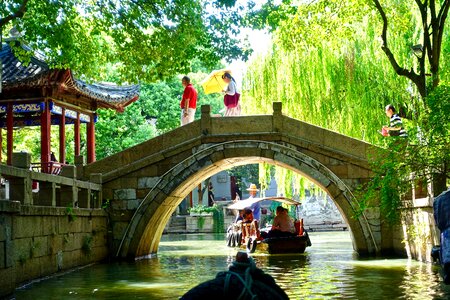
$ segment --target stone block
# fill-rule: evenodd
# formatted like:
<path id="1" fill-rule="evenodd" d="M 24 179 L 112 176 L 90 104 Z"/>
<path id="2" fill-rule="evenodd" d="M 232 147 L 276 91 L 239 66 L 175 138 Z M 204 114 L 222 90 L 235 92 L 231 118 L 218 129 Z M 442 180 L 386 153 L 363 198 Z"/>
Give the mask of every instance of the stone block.
<path id="1" fill-rule="evenodd" d="M 81 254 L 81 250 L 78 250 L 74 251 L 64 251 L 63 260 L 62 267 L 63 265 L 63 270 L 69 269 L 80 265 L 81 257 L 80 259 Z"/>
<path id="2" fill-rule="evenodd" d="M 47 255 L 48 247 L 47 238 L 48 237 L 45 236 L 41 237 L 34 237 L 31 242 L 30 247 L 30 256 L 34 258 L 42 257 L 43 256 Z"/>
<path id="3" fill-rule="evenodd" d="M 0 269 L 4 269 L 6 266 L 5 262 L 6 260 L 5 246 L 5 242 L 0 242 Z"/>
<path id="4" fill-rule="evenodd" d="M 369 170 L 352 164 L 348 164 L 348 178 L 369 178 L 370 173 Z"/>
<path id="5" fill-rule="evenodd" d="M 14 261 L 19 262 L 23 262 L 26 260 L 30 259 L 31 255 L 31 249 L 32 238 L 18 238 L 13 241 L 14 253 Z"/>
<path id="6" fill-rule="evenodd" d="M 163 140 L 161 151 L 162 150 L 170 149 L 174 147 L 178 147 L 179 145 L 187 142 L 192 140 L 200 135 L 201 130 L 200 126 L 200 122 L 194 122 L 187 125 L 188 126 L 183 126 L 179 127 L 174 130 L 168 132 L 161 136 Z"/>
<path id="7" fill-rule="evenodd" d="M 47 255 L 49 256 L 44 256 L 39 258 L 40 272 L 41 276 L 44 276 L 51 275 L 57 272 L 58 270 L 58 266 L 56 265 L 55 256 L 57 255 Z"/>
<path id="8" fill-rule="evenodd" d="M 26 152 L 14 152 L 16 153 L 12 153 L 12 166 L 19 168 L 28 169 L 26 170 L 30 169 L 31 163 L 31 154 Z"/>
<path id="9" fill-rule="evenodd" d="M 20 212 L 21 206 L 21 205 L 20 201 L 2 200 L 0 200 L 0 212 L 12 213 L 16 213 Z"/>
<path id="10" fill-rule="evenodd" d="M 15 299 L 12 297 L 15 290 L 16 285 L 15 287 L 16 281 L 15 283 L 16 275 L 15 268 L 6 268 L 4 269 L 0 268 L 0 278 L 2 278 L 2 280 L 0 280 L 0 298 L 3 299 Z"/>
<path id="11" fill-rule="evenodd" d="M 118 189 L 113 191 L 113 199 L 118 200 L 127 200 L 136 199 L 136 189 Z"/>
<path id="12" fill-rule="evenodd" d="M 138 177 L 158 177 L 158 169 L 156 163 L 156 161 L 153 165 L 153 163 L 149 164 L 145 164 L 147 165 L 141 169 L 134 171 L 136 172 L 130 173 L 134 176 Z M 160 157 L 164 158 L 163 156 Z"/>
<path id="13" fill-rule="evenodd" d="M 91 173 L 90 176 L 90 181 L 94 183 L 101 184 L 102 182 L 102 174 L 100 173 Z"/>
<path id="14" fill-rule="evenodd" d="M 60 176 L 71 178 L 77 178 L 76 167 L 73 165 L 63 165 L 61 171 Z"/>
<path id="15" fill-rule="evenodd" d="M 150 191 L 150 189 L 138 189 L 136 192 L 136 197 L 139 199 L 144 199 Z"/>
<path id="16" fill-rule="evenodd" d="M 128 223 L 122 222 L 116 222 L 112 225 L 113 235 L 114 239 L 122 239 L 122 238 L 125 233 L 126 229 L 128 225 Z"/>
<path id="17" fill-rule="evenodd" d="M 111 207 L 115 210 L 126 210 L 127 208 L 127 201 L 125 200 L 112 200 L 111 203 Z"/>
<path id="18" fill-rule="evenodd" d="M 343 164 L 341 165 L 331 165 L 327 166 L 337 177 L 342 178 L 348 178 L 349 176 L 348 164 Z"/>
<path id="19" fill-rule="evenodd" d="M 159 177 L 142 177 L 138 178 L 138 183 L 137 188 L 140 189 L 149 189 L 153 188 L 158 181 L 159 181 Z"/>
<path id="20" fill-rule="evenodd" d="M 136 177 L 121 177 L 119 181 L 120 181 L 120 184 L 121 188 L 127 188 L 136 189 L 138 185 L 138 181 Z"/>
<path id="21" fill-rule="evenodd" d="M 129 210 L 133 210 L 137 209 L 140 203 L 140 201 L 138 200 L 130 200 L 128 201 L 127 202 L 127 209 Z"/>
<path id="22" fill-rule="evenodd" d="M 42 235 L 42 217 L 28 216 L 20 216 L 13 218 L 13 224 L 12 228 L 13 230 L 12 235 L 12 239 L 29 237 L 38 236 Z"/>
<path id="23" fill-rule="evenodd" d="M 65 242 L 65 238 L 68 238 L 68 236 L 62 235 L 49 235 L 51 236 L 47 236 L 47 251 L 49 254 L 50 255 L 56 255 L 58 252 L 63 250 L 63 243 Z"/>
<path id="24" fill-rule="evenodd" d="M 49 235 L 56 234 L 58 230 L 57 225 L 57 217 L 52 217 L 48 216 L 50 217 L 45 217 L 42 222 L 42 235 L 46 235 L 45 236 Z"/>

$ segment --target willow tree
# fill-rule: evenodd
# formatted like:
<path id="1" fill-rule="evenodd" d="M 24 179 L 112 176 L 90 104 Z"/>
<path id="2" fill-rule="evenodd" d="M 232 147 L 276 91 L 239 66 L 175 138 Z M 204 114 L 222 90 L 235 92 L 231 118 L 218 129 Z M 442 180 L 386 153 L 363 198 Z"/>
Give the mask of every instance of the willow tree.
<path id="1" fill-rule="evenodd" d="M 415 147 L 409 156 L 404 153 L 391 157 L 390 166 L 401 166 L 391 177 L 400 179 L 411 170 L 418 170 L 427 166 L 429 170 L 438 170 L 445 175 L 449 153 L 449 124 L 445 115 L 449 112 L 448 97 L 443 99 L 446 89 L 439 90 L 440 99 L 433 94 L 425 109 L 420 90 L 406 76 L 399 76 L 392 70 L 392 63 L 379 46 L 379 11 L 365 1 L 337 1 L 321 0 L 312 2 L 285 1 L 276 5 L 270 0 L 255 16 L 258 26 L 272 28 L 274 44 L 269 54 L 252 61 L 245 79 L 244 108 L 248 111 L 255 108 L 261 112 L 269 112 L 271 101 L 282 101 L 286 113 L 293 117 L 361 139 L 383 146 L 390 141 L 378 134 L 378 130 L 388 121 L 384 114 L 384 106 L 389 103 L 401 108 L 403 113 L 408 116 L 407 124 Z M 389 9 L 387 15 L 393 21 L 386 26 L 389 31 L 389 52 L 397 54 L 395 60 L 398 65 L 414 65 L 420 62 L 411 49 L 416 43 L 422 23 L 420 11 L 416 10 L 417 2 L 396 0 L 382 6 Z M 450 49 L 449 35 L 444 32 L 444 11 L 435 15 L 441 20 L 442 49 Z M 398 203 L 386 194 L 386 209 L 394 211 Z M 448 55 L 443 55 L 440 62 L 448 65 Z M 433 124 L 428 122 L 427 115 L 436 117 Z M 444 76 L 444 82 L 450 79 L 448 71 Z M 415 135 L 420 125 L 422 135 Z M 380 169 L 380 177 L 389 178 L 382 174 Z M 440 54 L 449 54 L 448 50 Z"/>
<path id="2" fill-rule="evenodd" d="M 415 0 L 415 5 L 420 17 L 419 25 L 422 43 L 411 46 L 419 63 L 416 71 L 412 66 L 409 70 L 399 64 L 395 54 L 390 47 L 388 42 L 389 20 L 396 21 L 392 12 L 389 17 L 387 12 L 393 9 L 377 0 L 372 0 L 382 20 L 382 30 L 381 34 L 382 44 L 381 48 L 384 52 L 396 73 L 407 78 L 416 86 L 425 107 L 424 113 L 417 116 L 416 127 L 411 130 L 410 135 L 414 134 L 411 141 L 415 142 L 413 149 L 399 149 L 408 159 L 409 171 L 413 171 L 423 176 L 433 177 L 435 195 L 446 189 L 446 180 L 450 178 L 449 170 L 450 158 L 449 154 L 450 148 L 450 140 L 449 136 L 450 124 L 447 116 L 449 112 L 449 96 L 445 93 L 449 89 L 445 86 L 438 91 L 441 80 L 440 71 L 443 45 L 445 37 L 446 23 L 450 7 L 450 0 L 437 1 L 433 0 Z M 427 76 L 431 76 L 431 82 L 427 82 Z"/>
<path id="3" fill-rule="evenodd" d="M 86 79 L 104 80 L 106 69 L 114 65 L 117 80 L 123 82 L 151 82 L 180 73 L 187 73 L 191 67 L 191 61 L 195 58 L 200 60 L 205 66 L 213 66 L 221 59 L 247 58 L 249 53 L 235 36 L 239 33 L 240 13 L 241 7 L 236 4 L 236 0 L 154 0 L 150 1 L 134 0 L 111 1 L 107 0 L 66 0 L 62 1 L 46 0 L 2 0 L 0 4 L 0 31 L 5 37 L 13 27 L 18 35 L 17 39 L 26 43 L 32 48 L 44 54 L 51 67 L 69 68 Z M 24 62 L 29 58 L 29 54 L 20 52 L 18 46 L 16 53 Z"/>

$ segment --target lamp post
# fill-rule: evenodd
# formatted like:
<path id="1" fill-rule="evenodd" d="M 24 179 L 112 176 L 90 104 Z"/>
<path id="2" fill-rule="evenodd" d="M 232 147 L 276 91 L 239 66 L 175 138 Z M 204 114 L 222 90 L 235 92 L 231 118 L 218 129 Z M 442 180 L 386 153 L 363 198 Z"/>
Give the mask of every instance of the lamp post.
<path id="1" fill-rule="evenodd" d="M 411 46 L 411 50 L 412 50 L 414 55 L 419 59 L 421 59 L 423 55 L 423 48 L 422 44 L 419 44 Z"/>

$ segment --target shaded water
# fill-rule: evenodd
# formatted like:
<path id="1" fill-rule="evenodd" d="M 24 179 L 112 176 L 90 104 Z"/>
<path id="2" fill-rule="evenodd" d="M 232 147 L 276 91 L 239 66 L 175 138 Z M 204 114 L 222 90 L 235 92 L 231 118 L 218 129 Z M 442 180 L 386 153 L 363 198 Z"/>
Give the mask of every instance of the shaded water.
<path id="1" fill-rule="evenodd" d="M 257 254 L 253 256 L 258 266 L 273 277 L 292 299 L 450 299 L 450 287 L 443 285 L 439 273 L 439 267 L 431 264 L 425 264 L 405 259 L 359 259 L 353 251 L 348 232 L 310 233 L 313 246 L 308 248 L 306 253 L 299 255 L 271 255 Z M 162 237 L 157 257 L 132 263 L 98 264 L 29 285 L 16 291 L 16 299 L 176 299 L 198 283 L 214 278 L 217 272 L 225 270 L 236 254 L 236 250 L 226 247 L 223 235 L 171 235 Z"/>

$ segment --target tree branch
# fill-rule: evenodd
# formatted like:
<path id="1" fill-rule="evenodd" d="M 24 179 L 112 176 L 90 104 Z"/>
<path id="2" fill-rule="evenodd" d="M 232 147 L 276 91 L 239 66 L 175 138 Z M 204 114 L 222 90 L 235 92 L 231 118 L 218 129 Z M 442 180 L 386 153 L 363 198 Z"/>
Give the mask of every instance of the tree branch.
<path id="1" fill-rule="evenodd" d="M 23 0 L 23 1 L 17 11 L 5 17 L 0 19 L 0 28 L 4 28 L 2 27 L 11 21 L 18 18 L 22 18 L 24 14 L 26 11 L 26 6 L 29 0 Z"/>
<path id="2" fill-rule="evenodd" d="M 388 22 L 386 14 L 379 1 L 380 0 L 373 0 L 374 3 L 383 21 L 383 27 L 381 37 L 383 42 L 382 49 L 385 53 L 389 60 L 396 73 L 401 76 L 404 76 L 408 78 L 418 87 L 423 97 L 423 88 L 420 76 L 413 71 L 412 68 L 409 72 L 407 69 L 400 67 L 395 58 L 394 55 L 388 46 L 387 39 L 387 32 Z M 418 2 L 422 5 L 419 0 L 415 0 Z"/>

